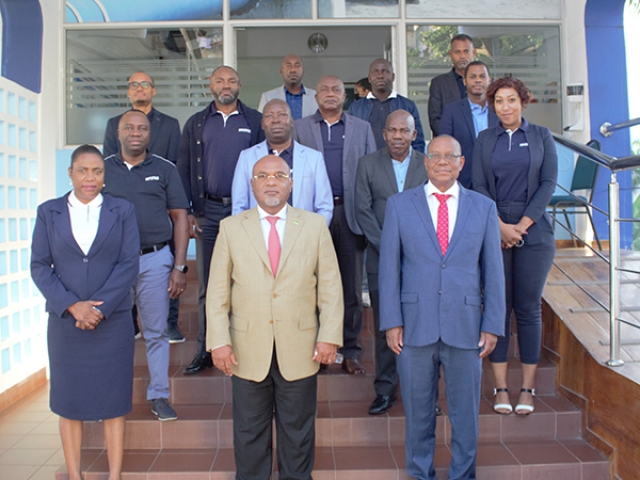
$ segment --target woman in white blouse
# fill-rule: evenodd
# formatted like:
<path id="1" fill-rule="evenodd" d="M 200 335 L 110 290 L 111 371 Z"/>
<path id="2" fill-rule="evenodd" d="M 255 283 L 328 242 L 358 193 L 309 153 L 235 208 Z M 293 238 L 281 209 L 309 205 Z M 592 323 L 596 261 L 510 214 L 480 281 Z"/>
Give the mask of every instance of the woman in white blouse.
<path id="1" fill-rule="evenodd" d="M 50 406 L 52 411 L 60 416 L 60 429 L 65 458 L 70 480 L 81 480 L 80 462 L 82 439 L 82 422 L 86 420 L 103 420 L 109 467 L 109 480 L 121 480 L 125 422 L 124 417 L 132 408 L 133 358 L 134 347 L 133 326 L 130 320 L 131 290 L 137 278 L 140 246 L 134 208 L 129 202 L 100 193 L 104 183 L 104 164 L 102 154 L 94 146 L 82 145 L 73 152 L 68 172 L 74 188 L 68 194 L 40 205 L 33 235 L 31 268 L 32 278 L 47 301 L 48 323 L 48 345 L 50 364 Z"/>

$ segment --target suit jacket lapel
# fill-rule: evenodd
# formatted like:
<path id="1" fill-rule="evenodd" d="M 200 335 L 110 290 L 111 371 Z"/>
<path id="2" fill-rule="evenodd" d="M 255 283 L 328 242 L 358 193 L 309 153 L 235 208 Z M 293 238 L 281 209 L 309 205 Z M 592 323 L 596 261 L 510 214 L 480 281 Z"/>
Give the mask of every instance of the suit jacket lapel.
<path id="1" fill-rule="evenodd" d="M 242 224 L 255 250 L 259 257 L 263 262 L 266 268 L 271 272 L 271 268 L 266 245 L 265 244 L 264 238 L 260 224 L 257 208 L 253 208 L 242 213 L 243 217 Z"/>
<path id="2" fill-rule="evenodd" d="M 150 139 L 149 144 L 147 148 L 150 153 L 153 149 L 154 144 L 158 137 L 160 132 L 161 121 L 159 112 L 154 109 L 153 120 L 153 124 L 149 126 L 151 130 L 150 133 Z"/>
<path id="3" fill-rule="evenodd" d="M 298 204 L 303 186 L 303 180 L 306 161 L 304 163 L 304 147 L 298 143 L 294 141 L 292 160 L 293 180 L 292 199 L 292 203 Z"/>
<path id="4" fill-rule="evenodd" d="M 475 125 L 474 126 L 473 115 L 469 104 L 468 99 L 464 99 L 464 103 L 462 107 L 463 115 L 466 124 L 468 129 L 471 134 L 471 138 L 476 138 Z"/>
<path id="5" fill-rule="evenodd" d="M 441 252 L 440 246 L 433 223 L 433 221 L 427 201 L 424 189 L 416 189 L 412 192 L 414 193 L 413 201 L 419 216 L 420 217 L 429 236 L 437 252 Z"/>
<path id="6" fill-rule="evenodd" d="M 315 145 L 315 149 L 319 151 L 324 154 L 322 137 L 321 132 L 321 128 L 319 123 L 315 121 L 315 118 L 310 118 L 311 124 L 311 131 L 314 139 Z"/>
<path id="7" fill-rule="evenodd" d="M 344 139 L 357 138 L 353 134 L 354 126 L 351 120 L 347 115 L 343 113 L 342 117 L 345 127 Z M 343 155 L 342 153 L 343 166 L 347 164 L 352 144 L 353 142 L 345 141 L 343 143 Z"/>
<path id="8" fill-rule="evenodd" d="M 54 227 L 60 236 L 66 242 L 80 255 L 84 257 L 84 254 L 74 238 L 71 226 L 71 222 L 68 207 L 68 199 L 69 193 L 59 199 L 56 203 L 56 210 L 59 215 L 54 220 Z"/>
<path id="9" fill-rule="evenodd" d="M 279 264 L 278 273 L 282 271 L 291 252 L 295 243 L 304 227 L 304 221 L 299 213 L 300 212 L 293 208 L 287 208 L 287 217 L 282 249 Z"/>
<path id="10" fill-rule="evenodd" d="M 104 194 L 102 207 L 100 213 L 98 231 L 89 251 L 89 255 L 96 249 L 109 237 L 109 233 L 113 227 L 117 217 L 118 216 L 111 211 L 112 205 L 111 198 Z"/>
<path id="11" fill-rule="evenodd" d="M 424 178 L 417 175 L 420 168 L 424 168 L 424 155 L 414 149 L 411 156 L 409 160 L 410 163 L 408 167 L 407 174 L 405 182 L 405 190 L 415 187 L 424 182 Z"/>
<path id="12" fill-rule="evenodd" d="M 449 255 L 459 241 L 465 229 L 465 225 L 468 218 L 469 206 L 468 202 L 470 201 L 468 191 L 460 185 L 460 192 L 455 226 L 449 243 L 445 257 Z"/>
<path id="13" fill-rule="evenodd" d="M 380 157 L 383 169 L 387 176 L 390 184 L 394 193 L 399 193 L 396 178 L 392 163 L 393 161 L 387 148 L 385 147 Z"/>

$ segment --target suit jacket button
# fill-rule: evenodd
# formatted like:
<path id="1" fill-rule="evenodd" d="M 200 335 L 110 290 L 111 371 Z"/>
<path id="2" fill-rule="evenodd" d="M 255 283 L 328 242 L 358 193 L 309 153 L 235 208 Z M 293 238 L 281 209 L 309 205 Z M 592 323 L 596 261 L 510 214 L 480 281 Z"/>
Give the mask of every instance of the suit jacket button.
<path id="1" fill-rule="evenodd" d="M 446 264 L 442 264 L 442 268 L 445 269 L 446 268 Z"/>
<path id="2" fill-rule="evenodd" d="M 272 320 L 270 320 L 269 323 L 272 324 L 275 322 Z"/>
<path id="3" fill-rule="evenodd" d="M 83 258 L 83 263 L 88 263 L 89 259 L 86 257 Z"/>
<path id="4" fill-rule="evenodd" d="M 438 290 L 438 295 L 441 295 L 442 293 L 441 289 L 439 292 Z"/>
<path id="5" fill-rule="evenodd" d="M 200 140 L 197 140 L 196 143 L 197 144 L 199 145 L 201 143 Z"/>
<path id="6" fill-rule="evenodd" d="M 274 299 L 277 298 L 277 294 L 274 293 L 273 296 Z"/>

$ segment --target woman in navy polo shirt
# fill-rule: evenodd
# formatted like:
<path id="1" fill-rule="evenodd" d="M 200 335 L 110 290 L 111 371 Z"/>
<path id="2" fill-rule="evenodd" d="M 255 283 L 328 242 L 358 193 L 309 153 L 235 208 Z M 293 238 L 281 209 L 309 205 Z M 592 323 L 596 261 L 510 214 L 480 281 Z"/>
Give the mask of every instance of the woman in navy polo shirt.
<path id="1" fill-rule="evenodd" d="M 503 254 L 507 305 L 504 336 L 499 338 L 495 349 L 490 356 L 495 379 L 495 412 L 509 415 L 513 410 L 507 390 L 507 358 L 511 330 L 510 319 L 513 310 L 517 321 L 518 341 L 523 378 L 515 414 L 526 415 L 533 411 L 534 381 L 541 348 L 541 299 L 544 285 L 555 255 L 555 242 L 553 230 L 546 208 L 555 189 L 557 177 L 557 153 L 550 131 L 545 127 L 528 123 L 521 115 L 531 98 L 531 92 L 520 80 L 510 77 L 499 78 L 489 86 L 486 96 L 490 106 L 494 109 L 500 122 L 497 126 L 482 131 L 477 138 L 473 155 L 472 178 L 473 189 L 491 198 L 496 202 L 499 216 Z"/>

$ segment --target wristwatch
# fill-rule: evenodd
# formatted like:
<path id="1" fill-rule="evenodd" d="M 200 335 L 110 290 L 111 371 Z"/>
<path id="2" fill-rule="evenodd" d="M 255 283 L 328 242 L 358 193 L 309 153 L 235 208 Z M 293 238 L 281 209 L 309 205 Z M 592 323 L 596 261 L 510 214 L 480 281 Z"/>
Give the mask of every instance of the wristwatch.
<path id="1" fill-rule="evenodd" d="M 176 270 L 186 274 L 188 271 L 188 266 L 186 265 L 175 265 L 172 267 Z"/>

